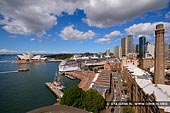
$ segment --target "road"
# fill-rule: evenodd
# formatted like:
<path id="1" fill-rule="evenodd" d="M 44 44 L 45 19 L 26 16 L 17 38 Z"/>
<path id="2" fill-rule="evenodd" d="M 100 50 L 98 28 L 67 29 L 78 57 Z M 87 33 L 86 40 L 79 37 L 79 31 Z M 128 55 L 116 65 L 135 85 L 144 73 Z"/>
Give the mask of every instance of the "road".
<path id="1" fill-rule="evenodd" d="M 114 103 L 114 102 L 118 102 L 125 101 L 125 94 L 123 89 L 124 89 L 122 84 L 122 80 L 121 75 L 120 73 L 113 73 L 112 76 L 113 74 L 112 81 L 112 85 L 111 92 L 107 99 L 107 101 L 110 101 Z M 108 111 L 105 113 L 123 113 L 122 108 L 122 106 L 112 106 L 112 104 L 110 103 L 111 106 L 108 107 L 106 111 Z"/>
<path id="2" fill-rule="evenodd" d="M 113 77 L 113 79 L 114 83 L 113 81 L 114 87 L 114 97 L 113 101 L 119 101 L 117 102 L 124 101 L 124 97 L 121 96 L 124 95 L 123 86 L 122 85 L 122 81 L 121 74 L 119 73 L 117 74 L 115 74 L 117 75 Z M 122 113 L 122 107 L 120 106 L 115 106 L 114 109 L 114 113 Z"/>

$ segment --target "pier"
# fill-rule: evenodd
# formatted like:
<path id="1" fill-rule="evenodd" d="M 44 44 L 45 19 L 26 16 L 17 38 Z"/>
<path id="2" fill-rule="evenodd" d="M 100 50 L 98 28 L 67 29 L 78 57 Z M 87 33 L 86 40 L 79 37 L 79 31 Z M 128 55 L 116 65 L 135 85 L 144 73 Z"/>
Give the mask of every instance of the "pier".
<path id="1" fill-rule="evenodd" d="M 94 77 L 95 77 L 95 73 L 91 73 L 81 72 L 65 72 L 65 74 L 70 75 L 77 78 L 81 80 L 81 81 L 78 86 L 80 87 L 78 88 L 81 88 L 86 91 L 87 90 L 89 89 Z"/>
<path id="2" fill-rule="evenodd" d="M 49 82 L 45 83 L 45 84 L 57 97 L 61 98 L 63 96 L 63 92 L 56 87 L 53 83 Z"/>

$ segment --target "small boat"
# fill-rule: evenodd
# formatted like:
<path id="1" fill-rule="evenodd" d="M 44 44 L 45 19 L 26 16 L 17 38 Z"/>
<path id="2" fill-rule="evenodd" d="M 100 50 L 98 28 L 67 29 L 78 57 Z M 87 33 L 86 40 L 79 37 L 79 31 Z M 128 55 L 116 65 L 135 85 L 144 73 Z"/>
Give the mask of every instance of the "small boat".
<path id="1" fill-rule="evenodd" d="M 65 75 L 66 77 L 72 80 L 73 80 L 77 78 L 70 75 Z"/>
<path id="2" fill-rule="evenodd" d="M 61 90 L 65 88 L 62 84 L 61 86 L 57 86 L 57 89 Z"/>
<path id="3" fill-rule="evenodd" d="M 57 81 L 53 82 L 53 84 L 56 88 L 60 90 L 65 88 L 64 85 L 61 84 L 61 82 L 55 82 Z"/>
<path id="4" fill-rule="evenodd" d="M 29 68 L 21 68 L 17 70 L 19 71 L 17 72 L 22 72 L 29 71 Z"/>

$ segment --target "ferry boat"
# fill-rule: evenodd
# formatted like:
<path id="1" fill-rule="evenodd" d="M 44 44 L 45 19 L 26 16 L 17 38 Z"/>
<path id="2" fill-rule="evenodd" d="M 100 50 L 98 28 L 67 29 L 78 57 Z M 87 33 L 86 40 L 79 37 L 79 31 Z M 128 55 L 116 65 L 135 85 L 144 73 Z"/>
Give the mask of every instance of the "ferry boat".
<path id="1" fill-rule="evenodd" d="M 29 68 L 21 68 L 17 70 L 19 71 L 17 72 L 22 72 L 29 71 Z"/>

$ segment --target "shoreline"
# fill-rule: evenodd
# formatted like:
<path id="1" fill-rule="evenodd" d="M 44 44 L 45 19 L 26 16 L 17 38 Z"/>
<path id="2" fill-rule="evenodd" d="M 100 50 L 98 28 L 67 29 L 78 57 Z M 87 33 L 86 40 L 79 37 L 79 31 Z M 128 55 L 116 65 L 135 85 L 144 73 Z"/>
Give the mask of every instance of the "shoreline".
<path id="1" fill-rule="evenodd" d="M 11 62 L 14 64 L 26 64 L 39 63 L 43 63 L 56 62 L 61 62 L 63 60 L 33 60 L 29 61 L 23 60 L 18 60 Z"/>

